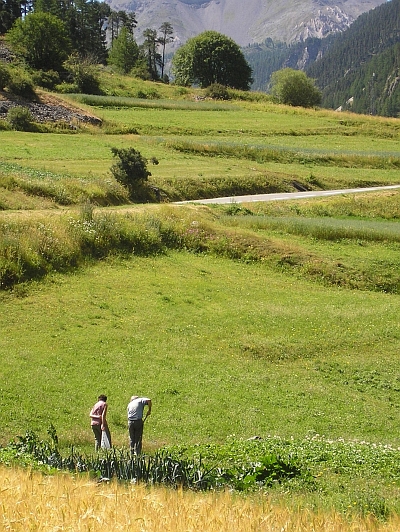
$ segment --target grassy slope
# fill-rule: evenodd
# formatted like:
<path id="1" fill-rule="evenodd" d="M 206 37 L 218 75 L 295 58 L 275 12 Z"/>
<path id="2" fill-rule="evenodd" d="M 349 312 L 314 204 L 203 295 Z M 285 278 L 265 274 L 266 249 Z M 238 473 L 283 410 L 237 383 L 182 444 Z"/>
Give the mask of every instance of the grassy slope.
<path id="1" fill-rule="evenodd" d="M 72 443 L 85 450 L 92 446 L 87 413 L 99 392 L 110 395 L 110 424 L 116 445 L 126 445 L 125 406 L 132 392 L 152 396 L 155 410 L 146 427 L 145 444 L 147 450 L 165 444 L 225 441 L 229 434 L 244 438 L 269 434 L 295 438 L 317 433 L 330 438 L 354 438 L 399 445 L 399 423 L 396 414 L 400 401 L 398 366 L 398 296 L 395 287 L 398 272 L 398 240 L 394 237 L 399 217 L 397 192 L 371 196 L 362 195 L 313 201 L 251 206 L 259 216 L 224 216 L 224 209 L 192 207 L 188 223 L 213 223 L 234 247 L 219 250 L 232 257 L 235 245 L 242 246 L 242 261 L 174 252 L 149 258 L 108 259 L 69 275 L 52 274 L 46 281 L 0 295 L 0 339 L 2 406 L 0 413 L 1 443 L 31 427 L 42 435 L 51 421 L 57 428 L 62 446 Z M 110 163 L 109 145 L 136 146 L 147 156 L 159 156 L 161 164 L 153 169 L 156 184 L 181 180 L 183 190 L 191 178 L 212 182 L 223 174 L 241 179 L 248 173 L 281 172 L 275 183 L 286 186 L 290 179 L 316 176 L 327 185 L 399 182 L 397 169 L 340 167 L 298 162 L 256 162 L 229 156 L 205 157 L 195 152 L 178 152 L 159 136 L 158 115 L 171 143 L 177 140 L 176 127 L 187 141 L 183 126 L 204 130 L 188 139 L 222 145 L 239 142 L 237 127 L 246 116 L 249 121 L 243 141 L 289 147 L 317 154 L 327 150 L 347 156 L 349 151 L 363 157 L 375 146 L 380 155 L 394 154 L 398 122 L 362 117 L 356 119 L 330 113 L 275 108 L 265 104 L 242 103 L 225 112 L 147 109 L 102 110 L 103 117 L 146 128 L 146 135 L 119 135 L 94 131 L 72 135 L 1 132 L 4 162 L 38 169 L 39 173 L 3 166 L 3 183 L 12 176 L 24 182 L 45 182 L 66 189 L 75 202 L 82 202 L 82 192 L 93 198 L 93 186 L 101 187 Z M 20 223 L 34 214 L 3 212 L 1 224 Z M 21 205 L 35 197 L 23 197 L 22 190 L 3 189 L 10 202 L 20 193 Z M 379 276 L 392 282 L 394 294 L 380 293 Z M 364 290 L 339 289 L 340 275 Z M 174 218 L 188 218 L 187 210 L 175 207 Z M 46 226 L 46 213 L 39 213 L 38 227 Z M 42 197 L 34 207 L 48 206 Z M 376 231 L 384 234 L 383 240 L 376 239 Z M 252 262 L 257 247 L 259 262 Z M 363 283 L 364 275 L 373 286 Z M 66 179 L 64 172 L 76 174 Z"/>
<path id="2" fill-rule="evenodd" d="M 37 207 L 43 208 L 43 196 L 48 196 L 46 175 L 33 175 L 31 169 L 52 172 L 51 179 L 57 178 L 63 180 L 64 192 L 53 195 L 56 203 L 79 203 L 85 196 L 102 205 L 126 202 L 126 197 L 110 176 L 110 167 L 113 162 L 110 148 L 134 146 L 146 157 L 156 157 L 160 164 L 149 168 L 152 173 L 151 181 L 163 190 L 170 199 L 187 199 L 252 192 L 293 191 L 292 180 L 297 179 L 310 188 L 322 189 L 398 183 L 400 154 L 398 148 L 399 132 L 398 121 L 394 120 L 323 111 L 297 109 L 274 105 L 264 96 L 252 95 L 253 101 L 236 100 L 222 103 L 196 100 L 202 92 L 137 81 L 110 75 L 106 70 L 103 74 L 102 89 L 106 97 L 75 97 L 85 109 L 105 120 L 102 128 L 85 127 L 77 134 L 58 131 L 44 134 L 8 131 L 1 131 L 2 153 L 0 168 L 0 207 L 5 208 L 33 208 L 32 190 L 27 190 L 22 181 L 28 178 L 42 191 L 37 191 Z M 147 99 L 132 97 L 140 93 L 149 95 Z M 22 196 L 15 199 L 10 190 Z M 62 96 L 70 103 L 72 97 Z"/>
<path id="3" fill-rule="evenodd" d="M 3 354 L 2 381 L 7 384 L 2 391 L 3 408 L 0 414 L 3 441 L 28 427 L 43 431 L 52 422 L 59 429 L 62 440 L 81 445 L 90 440 L 87 411 L 98 393 L 105 392 L 110 396 L 110 423 L 117 445 L 126 444 L 125 409 L 128 398 L 134 393 L 149 394 L 154 400 L 154 413 L 147 427 L 147 440 L 157 446 L 163 443 L 220 441 L 233 433 L 240 437 L 271 434 L 302 437 L 312 430 L 333 437 L 360 438 L 398 443 L 399 425 L 395 412 L 400 402 L 397 380 L 397 296 L 325 288 L 274 273 L 261 265 L 247 265 L 220 259 L 173 253 L 163 257 L 104 263 L 73 276 L 57 277 L 50 283 L 40 285 L 25 299 L 6 298 L 2 301 L 0 350 Z"/>

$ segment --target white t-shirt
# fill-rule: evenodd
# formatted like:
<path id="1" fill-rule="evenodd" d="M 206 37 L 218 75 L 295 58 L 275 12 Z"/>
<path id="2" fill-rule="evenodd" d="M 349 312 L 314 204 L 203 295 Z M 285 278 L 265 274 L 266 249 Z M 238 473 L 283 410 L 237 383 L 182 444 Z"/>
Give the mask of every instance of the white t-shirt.
<path id="1" fill-rule="evenodd" d="M 128 405 L 127 409 L 128 421 L 133 421 L 135 420 L 142 419 L 143 415 L 144 406 L 148 404 L 150 400 L 149 398 L 143 397 L 137 397 L 137 398 L 131 401 Z"/>

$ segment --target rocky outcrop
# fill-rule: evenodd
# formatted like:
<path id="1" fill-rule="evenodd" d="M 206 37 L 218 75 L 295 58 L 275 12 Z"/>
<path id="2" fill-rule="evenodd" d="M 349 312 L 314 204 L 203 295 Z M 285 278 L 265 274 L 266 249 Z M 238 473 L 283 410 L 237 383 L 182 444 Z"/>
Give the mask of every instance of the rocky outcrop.
<path id="1" fill-rule="evenodd" d="M 2 61 L 6 63 L 11 63 L 14 59 L 14 57 L 10 50 L 3 41 L 0 41 L 0 61 Z"/>
<path id="2" fill-rule="evenodd" d="M 54 103 L 50 104 L 37 102 L 30 102 L 25 100 L 9 99 L 0 100 L 0 119 L 6 119 L 8 111 L 13 107 L 20 106 L 28 108 L 36 122 L 42 123 L 47 122 L 67 122 L 72 127 L 77 127 L 81 123 L 86 124 L 101 125 L 101 120 L 95 117 L 81 113 L 77 110 L 70 108 L 59 103 Z"/>
<path id="3" fill-rule="evenodd" d="M 311 37 L 323 38 L 331 34 L 344 31 L 356 20 L 337 6 L 326 6 L 322 9 L 318 9 L 314 15 L 303 23 L 294 27 L 294 31 L 297 36 L 297 40 L 303 41 Z"/>
<path id="4" fill-rule="evenodd" d="M 84 124 L 101 125 L 102 121 L 98 118 L 85 113 L 66 104 L 57 99 L 56 96 L 47 95 L 41 98 L 39 96 L 36 101 L 30 101 L 16 97 L 15 95 L 0 91 L 0 119 L 6 119 L 8 112 L 11 108 L 19 106 L 28 108 L 36 122 L 42 123 L 47 122 L 67 122 L 71 127 L 76 128 L 80 123 Z M 11 51 L 4 41 L 0 41 L 0 62 L 11 64 L 15 58 Z"/>

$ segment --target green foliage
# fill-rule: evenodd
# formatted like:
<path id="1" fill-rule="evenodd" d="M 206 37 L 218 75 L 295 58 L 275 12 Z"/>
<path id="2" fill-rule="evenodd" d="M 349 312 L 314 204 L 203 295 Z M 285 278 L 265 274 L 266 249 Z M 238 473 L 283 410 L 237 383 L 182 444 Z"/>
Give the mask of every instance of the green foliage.
<path id="1" fill-rule="evenodd" d="M 29 66 L 35 69 L 61 71 L 64 60 L 69 56 L 70 44 L 65 25 L 60 19 L 49 13 L 37 12 L 39 13 L 30 13 L 26 17 L 18 19 L 11 30 L 7 34 L 7 40 L 12 46 L 15 52 L 25 59 Z"/>
<path id="2" fill-rule="evenodd" d="M 363 14 L 352 24 L 348 30 L 335 36 L 330 45 L 320 59 L 312 63 L 307 69 L 307 74 L 317 80 L 318 85 L 322 91 L 322 103 L 323 107 L 348 109 L 360 113 L 396 117 L 400 111 L 400 87 L 394 81 L 398 75 L 399 67 L 399 39 L 398 21 L 400 17 L 400 5 L 398 1 L 389 1 L 368 12 Z"/>
<path id="3" fill-rule="evenodd" d="M 34 119 L 30 111 L 27 107 L 20 106 L 16 106 L 9 109 L 7 115 L 7 119 L 13 129 L 20 131 L 29 131 L 33 129 Z"/>
<path id="4" fill-rule="evenodd" d="M 108 63 L 116 67 L 120 71 L 124 73 L 129 73 L 137 62 L 139 55 L 139 48 L 133 36 L 126 27 L 123 27 L 117 38 L 113 40 L 111 49 L 108 56 Z"/>
<path id="5" fill-rule="evenodd" d="M 271 93 L 279 103 L 285 104 L 293 106 L 312 107 L 319 104 L 321 101 L 321 92 L 316 88 L 314 83 L 304 72 L 287 68 L 273 73 L 271 79 Z"/>
<path id="6" fill-rule="evenodd" d="M 9 68 L 4 63 L 0 62 L 0 90 L 3 90 L 9 83 L 10 79 L 10 75 Z"/>
<path id="7" fill-rule="evenodd" d="M 225 86 L 218 83 L 214 83 L 207 87 L 205 91 L 205 96 L 216 100 L 228 100 L 230 99 L 230 95 L 228 90 Z"/>
<path id="8" fill-rule="evenodd" d="M 131 199 L 144 200 L 148 195 L 148 190 L 145 184 L 151 174 L 147 169 L 147 159 L 142 156 L 141 153 L 133 148 L 123 148 L 119 149 L 114 147 L 111 149 L 113 156 L 118 158 L 117 162 L 111 166 L 111 172 L 116 180 L 128 189 Z"/>
<path id="9" fill-rule="evenodd" d="M 163 22 L 159 29 L 161 33 L 158 39 L 159 44 L 162 46 L 161 63 L 161 78 L 164 82 L 168 83 L 168 76 L 164 73 L 165 63 L 165 59 L 166 45 L 173 41 L 173 29 L 172 25 L 168 22 Z"/>
<path id="10" fill-rule="evenodd" d="M 34 84 L 40 87 L 42 87 L 50 90 L 54 90 L 56 86 L 60 83 L 60 76 L 58 72 L 53 70 L 46 70 L 48 71 L 40 70 L 35 70 L 32 74 L 32 79 Z"/>
<path id="11" fill-rule="evenodd" d="M 8 31 L 16 20 L 21 17 L 21 3 L 17 0 L 3 0 L 0 4 L 0 35 L 2 35 Z"/>
<path id="12" fill-rule="evenodd" d="M 33 99 L 35 95 L 34 86 L 33 80 L 31 76 L 25 69 L 20 66 L 13 66 L 8 69 L 9 74 L 9 78 L 6 86 L 9 91 L 16 96 L 20 96 L 27 99 Z"/>
<path id="13" fill-rule="evenodd" d="M 251 69 L 246 61 L 242 52 L 239 47 L 232 39 L 214 31 L 208 31 L 188 40 L 175 54 L 172 60 L 174 74 L 176 84 L 184 86 L 197 83 L 204 88 L 216 83 L 236 89 L 248 90 L 252 81 L 251 74 Z"/>
<path id="14" fill-rule="evenodd" d="M 162 66 L 162 58 L 157 49 L 159 43 L 157 35 L 157 31 L 153 29 L 147 28 L 143 33 L 144 40 L 140 48 L 140 52 L 142 57 L 145 61 L 147 66 L 147 71 L 148 79 L 155 81 L 155 80 L 159 80 L 158 66 Z"/>
<path id="15" fill-rule="evenodd" d="M 83 59 L 76 53 L 70 56 L 63 64 L 64 67 L 69 74 L 70 79 L 76 88 L 76 92 L 79 92 L 87 94 L 97 94 L 100 92 L 99 85 L 100 81 L 97 66 L 87 57 Z"/>
<path id="16" fill-rule="evenodd" d="M 51 425 L 47 432 L 51 440 L 42 440 L 32 431 L 27 432 L 24 436 L 18 436 L 18 441 L 9 444 L 9 449 L 14 455 L 15 462 L 24 461 L 26 455 L 42 466 L 73 471 L 88 472 L 93 473 L 101 478 L 109 478 L 115 477 L 119 480 L 152 484 L 164 484 L 168 486 L 202 490 L 230 488 L 240 491 L 247 491 L 286 482 L 297 477 L 306 476 L 305 472 L 289 459 L 286 461 L 273 454 L 267 454 L 261 457 L 256 463 L 248 462 L 244 464 L 237 460 L 235 465 L 228 468 L 218 465 L 213 467 L 203 464 L 201 456 L 197 458 L 185 459 L 170 456 L 168 451 L 161 450 L 152 455 L 132 456 L 129 450 L 114 450 L 102 452 L 99 456 L 84 456 L 78 453 L 73 449 L 68 456 L 61 456 L 58 447 L 58 438 L 55 427 Z M 12 454 L 5 450 L 0 455 L 5 452 L 6 456 Z"/>

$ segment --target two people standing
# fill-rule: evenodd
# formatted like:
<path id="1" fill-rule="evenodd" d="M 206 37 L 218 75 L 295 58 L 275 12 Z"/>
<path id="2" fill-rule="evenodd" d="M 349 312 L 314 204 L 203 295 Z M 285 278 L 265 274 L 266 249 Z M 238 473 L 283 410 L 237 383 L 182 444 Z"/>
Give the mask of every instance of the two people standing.
<path id="1" fill-rule="evenodd" d="M 142 442 L 144 423 L 147 417 L 151 414 L 152 402 L 150 398 L 137 396 L 133 395 L 127 407 L 128 426 L 129 432 L 131 454 L 140 454 L 142 449 Z M 91 420 L 91 425 L 95 439 L 95 450 L 97 451 L 104 446 L 104 438 L 109 441 L 105 446 L 107 448 L 111 447 L 111 437 L 106 418 L 107 410 L 107 395 L 99 395 L 98 400 L 89 413 Z M 144 410 L 147 405 L 147 413 L 143 419 Z"/>

